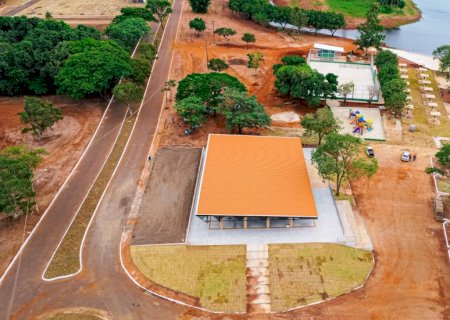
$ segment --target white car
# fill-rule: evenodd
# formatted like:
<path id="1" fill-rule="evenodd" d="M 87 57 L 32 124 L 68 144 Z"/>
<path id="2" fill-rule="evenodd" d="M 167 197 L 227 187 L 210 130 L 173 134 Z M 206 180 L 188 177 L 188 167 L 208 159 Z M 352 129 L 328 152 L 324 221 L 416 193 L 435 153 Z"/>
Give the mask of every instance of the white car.
<path id="1" fill-rule="evenodd" d="M 403 151 L 401 158 L 402 161 L 405 162 L 409 162 L 411 158 L 411 155 L 409 151 Z"/>

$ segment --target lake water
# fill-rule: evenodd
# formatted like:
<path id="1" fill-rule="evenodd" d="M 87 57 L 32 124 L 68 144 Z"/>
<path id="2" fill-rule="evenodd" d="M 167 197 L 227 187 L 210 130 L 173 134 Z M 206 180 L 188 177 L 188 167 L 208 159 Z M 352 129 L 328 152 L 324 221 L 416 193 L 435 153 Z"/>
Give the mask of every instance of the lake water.
<path id="1" fill-rule="evenodd" d="M 433 50 L 439 46 L 446 44 L 450 45 L 450 0 L 413 0 L 422 12 L 422 18 L 420 21 L 393 29 L 385 30 L 386 36 L 385 42 L 389 47 L 422 54 L 431 55 Z M 339 30 L 336 35 L 354 39 L 358 36 L 357 30 Z"/>

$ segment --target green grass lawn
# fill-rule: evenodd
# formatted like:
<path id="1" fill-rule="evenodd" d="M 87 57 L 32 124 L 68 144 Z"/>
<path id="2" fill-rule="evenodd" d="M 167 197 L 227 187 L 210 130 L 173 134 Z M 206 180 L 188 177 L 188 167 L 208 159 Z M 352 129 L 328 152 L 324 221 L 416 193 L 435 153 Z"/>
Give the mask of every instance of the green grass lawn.
<path id="1" fill-rule="evenodd" d="M 293 244 L 269 245 L 271 304 L 271 310 L 276 312 L 322 300 L 342 294 L 362 284 L 373 266 L 372 252 L 334 244 L 308 243 L 310 244 Z"/>
<path id="2" fill-rule="evenodd" d="M 403 117 L 402 121 L 403 125 L 403 137 L 405 142 L 413 146 L 420 145 L 434 147 L 433 136 L 440 137 L 450 137 L 450 121 L 448 117 L 441 98 L 440 97 L 439 90 L 433 73 L 429 71 L 427 72 L 430 76 L 431 85 L 428 85 L 434 89 L 433 95 L 435 94 L 438 105 L 437 110 L 442 114 L 439 118 L 440 124 L 430 124 L 428 120 L 431 116 L 427 114 L 427 106 L 424 105 L 418 77 L 416 70 L 410 68 L 408 71 L 411 92 L 412 102 L 414 106 L 413 114 L 413 118 L 410 119 Z M 414 124 L 417 128 L 417 132 L 409 132 L 408 128 L 410 124 Z"/>
<path id="3" fill-rule="evenodd" d="M 217 311 L 233 311 L 246 312 L 246 246 L 180 246 L 131 246 L 131 254 L 133 261 L 139 270 L 150 280 L 165 287 L 200 299 L 201 307 Z"/>
<path id="4" fill-rule="evenodd" d="M 345 14 L 354 17 L 364 17 L 366 13 L 370 8 L 375 1 L 376 0 L 327 0 L 328 5 L 331 10 Z"/>
<path id="5" fill-rule="evenodd" d="M 358 18 L 365 17 L 366 12 L 371 8 L 372 4 L 379 1 L 373 0 L 327 0 L 327 3 L 331 11 L 339 12 L 349 16 Z M 416 13 L 416 9 L 414 5 L 411 0 L 407 0 L 406 5 L 403 9 L 393 6 L 392 7 L 386 6 L 380 6 L 380 14 L 395 15 L 412 15 Z"/>

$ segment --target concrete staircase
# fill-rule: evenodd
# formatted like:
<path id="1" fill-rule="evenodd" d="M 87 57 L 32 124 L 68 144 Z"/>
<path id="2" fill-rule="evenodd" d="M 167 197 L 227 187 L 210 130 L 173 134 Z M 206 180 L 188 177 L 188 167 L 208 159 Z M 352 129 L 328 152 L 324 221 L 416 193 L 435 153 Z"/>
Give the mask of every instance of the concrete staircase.
<path id="1" fill-rule="evenodd" d="M 246 263 L 247 271 L 247 313 L 266 313 L 270 312 L 270 302 L 269 271 L 268 248 L 268 244 L 248 244 L 247 249 Z"/>

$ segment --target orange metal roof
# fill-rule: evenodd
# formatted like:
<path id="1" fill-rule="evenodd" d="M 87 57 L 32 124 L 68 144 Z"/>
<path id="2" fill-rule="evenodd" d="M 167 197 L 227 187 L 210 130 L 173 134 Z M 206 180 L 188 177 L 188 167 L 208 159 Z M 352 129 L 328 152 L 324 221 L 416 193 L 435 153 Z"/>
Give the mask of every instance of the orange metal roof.
<path id="1" fill-rule="evenodd" d="M 241 216 L 310 217 L 317 218 L 317 212 L 305 162 L 300 138 L 248 136 L 236 135 L 222 135 L 210 134 L 203 171 L 200 182 L 200 190 L 196 215 Z"/>

